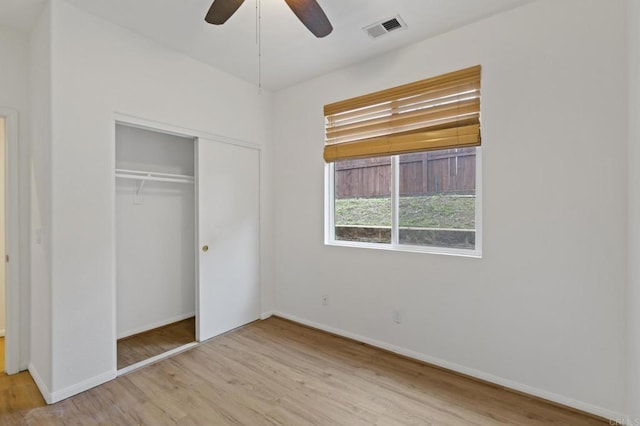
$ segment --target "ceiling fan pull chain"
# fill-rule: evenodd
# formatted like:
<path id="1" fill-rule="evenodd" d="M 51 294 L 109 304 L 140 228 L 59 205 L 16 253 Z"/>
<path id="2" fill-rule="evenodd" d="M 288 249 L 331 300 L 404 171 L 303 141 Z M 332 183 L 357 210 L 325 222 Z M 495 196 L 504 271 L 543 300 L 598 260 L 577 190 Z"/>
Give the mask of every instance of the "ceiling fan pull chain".
<path id="1" fill-rule="evenodd" d="M 261 80 L 261 0 L 255 0 L 256 14 L 256 29 L 255 27 L 256 35 L 256 44 L 258 52 L 258 85 L 259 93 L 261 93 L 261 87 L 262 89 Z"/>
<path id="2" fill-rule="evenodd" d="M 257 0 L 257 27 L 258 61 L 258 84 L 259 92 L 260 94 L 262 89 L 261 66 L 262 47 L 261 36 L 261 0 Z"/>

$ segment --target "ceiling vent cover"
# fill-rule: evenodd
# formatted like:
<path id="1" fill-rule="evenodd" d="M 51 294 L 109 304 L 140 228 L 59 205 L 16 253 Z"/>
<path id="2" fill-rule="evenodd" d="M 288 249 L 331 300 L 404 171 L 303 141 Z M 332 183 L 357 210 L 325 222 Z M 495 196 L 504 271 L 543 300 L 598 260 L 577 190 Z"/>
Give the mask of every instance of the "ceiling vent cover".
<path id="1" fill-rule="evenodd" d="M 393 18 L 381 21 L 363 28 L 364 31 L 368 34 L 370 38 L 374 39 L 382 36 L 394 31 L 402 30 L 407 28 L 406 24 L 399 15 Z"/>

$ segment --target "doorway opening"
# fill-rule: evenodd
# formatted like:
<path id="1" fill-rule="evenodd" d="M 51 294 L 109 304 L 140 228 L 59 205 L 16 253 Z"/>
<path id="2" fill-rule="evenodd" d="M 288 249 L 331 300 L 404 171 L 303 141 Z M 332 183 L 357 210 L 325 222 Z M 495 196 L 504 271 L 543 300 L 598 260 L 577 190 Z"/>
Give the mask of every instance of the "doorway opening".
<path id="1" fill-rule="evenodd" d="M 4 358 L 4 373 L 9 374 L 15 374 L 27 368 L 24 356 L 28 351 L 27 343 L 21 338 L 26 319 L 20 316 L 29 307 L 19 286 L 20 250 L 19 231 L 21 222 L 19 205 L 18 150 L 18 112 L 10 108 L 0 108 L 0 178 L 0 327 L 0 331 L 4 330 L 3 342 L 5 348 L 0 348 Z"/>
<path id="2" fill-rule="evenodd" d="M 5 156 L 6 148 L 5 127 L 6 125 L 4 117 L 0 117 L 0 254 L 4 258 L 0 260 L 0 374 L 4 374 L 5 370 L 5 345 L 6 323 L 6 309 L 7 305 L 6 300 L 6 264 L 4 259 L 6 251 L 5 243 L 6 239 L 5 214 L 5 193 L 6 177 Z"/>
<path id="3" fill-rule="evenodd" d="M 116 123 L 115 137 L 116 163 L 116 285 L 117 371 L 122 374 L 195 345 L 196 337 L 196 289 L 194 139 Z"/>

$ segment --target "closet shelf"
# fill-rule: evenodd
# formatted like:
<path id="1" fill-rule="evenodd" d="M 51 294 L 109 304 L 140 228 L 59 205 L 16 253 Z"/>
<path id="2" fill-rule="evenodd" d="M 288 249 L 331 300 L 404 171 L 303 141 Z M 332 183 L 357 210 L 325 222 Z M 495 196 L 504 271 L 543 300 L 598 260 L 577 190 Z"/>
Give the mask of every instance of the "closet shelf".
<path id="1" fill-rule="evenodd" d="M 164 182 L 187 183 L 194 183 L 194 176 L 177 174 L 172 174 L 156 172 L 121 169 L 115 169 L 115 176 L 118 178 L 130 179 L 142 181 L 157 181 Z"/>

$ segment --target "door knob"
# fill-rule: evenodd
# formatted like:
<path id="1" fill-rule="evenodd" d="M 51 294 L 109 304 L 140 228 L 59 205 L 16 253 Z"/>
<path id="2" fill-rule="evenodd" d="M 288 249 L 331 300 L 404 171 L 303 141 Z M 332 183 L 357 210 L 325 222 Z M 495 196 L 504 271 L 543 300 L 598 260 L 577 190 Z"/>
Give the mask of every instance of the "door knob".
<path id="1" fill-rule="evenodd" d="M 207 252 L 209 248 L 208 245 L 203 245 L 202 250 L 203 252 Z"/>

